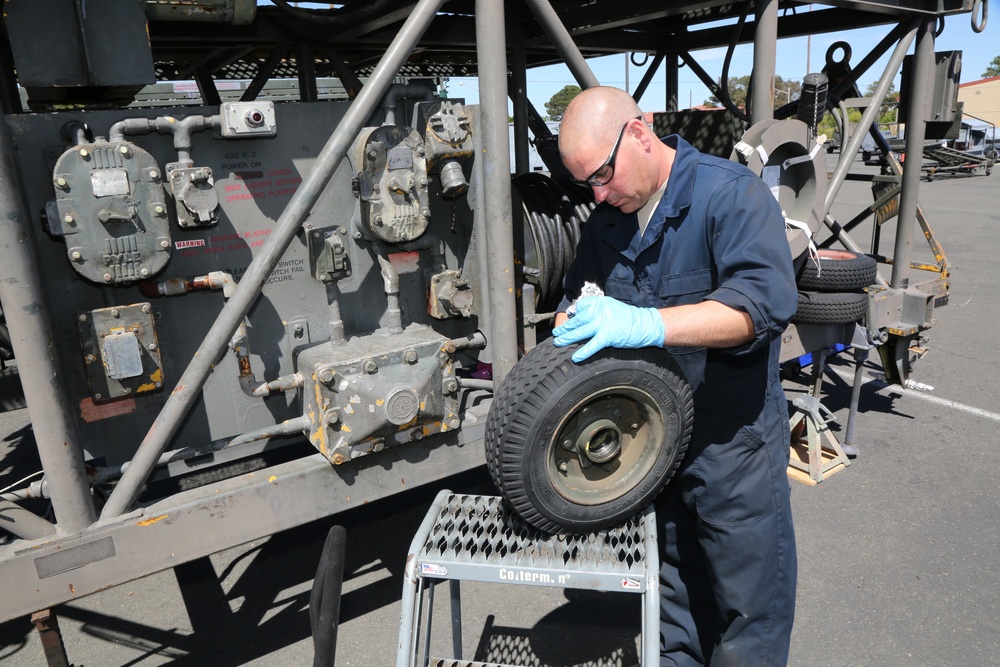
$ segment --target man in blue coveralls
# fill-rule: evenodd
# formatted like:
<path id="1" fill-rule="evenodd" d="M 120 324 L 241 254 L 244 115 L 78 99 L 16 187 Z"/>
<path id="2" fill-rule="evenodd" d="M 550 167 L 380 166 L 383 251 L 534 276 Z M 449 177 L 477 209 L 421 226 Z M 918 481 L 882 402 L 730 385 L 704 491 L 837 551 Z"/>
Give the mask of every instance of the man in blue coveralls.
<path id="1" fill-rule="evenodd" d="M 571 357 L 579 364 L 602 348 L 666 347 L 680 365 L 694 393 L 694 427 L 689 449 L 674 479 L 655 501 L 661 541 L 661 665 L 785 665 L 794 613 L 797 566 L 787 476 L 789 445 L 787 407 L 778 372 L 780 337 L 795 309 L 798 296 L 780 207 L 762 180 L 740 164 L 702 154 L 675 134 L 661 140 L 654 135 L 631 96 L 616 88 L 598 87 L 584 91 L 569 104 L 560 127 L 559 149 L 571 176 L 592 188 L 598 205 L 586 222 L 574 261 L 565 278 L 566 297 L 559 308 L 554 333 L 557 347 L 586 341 Z M 572 320 L 564 313 L 586 281 L 597 284 L 605 295 L 578 298 Z"/>

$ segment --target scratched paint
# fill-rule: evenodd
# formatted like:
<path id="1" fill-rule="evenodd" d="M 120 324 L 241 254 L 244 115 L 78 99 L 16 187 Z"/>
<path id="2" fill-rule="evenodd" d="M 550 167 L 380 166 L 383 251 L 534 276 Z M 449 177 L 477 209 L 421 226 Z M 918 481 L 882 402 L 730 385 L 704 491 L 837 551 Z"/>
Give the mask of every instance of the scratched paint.
<path id="1" fill-rule="evenodd" d="M 144 527 L 152 525 L 168 517 L 169 515 L 166 514 L 144 520 L 136 523 L 137 526 Z"/>

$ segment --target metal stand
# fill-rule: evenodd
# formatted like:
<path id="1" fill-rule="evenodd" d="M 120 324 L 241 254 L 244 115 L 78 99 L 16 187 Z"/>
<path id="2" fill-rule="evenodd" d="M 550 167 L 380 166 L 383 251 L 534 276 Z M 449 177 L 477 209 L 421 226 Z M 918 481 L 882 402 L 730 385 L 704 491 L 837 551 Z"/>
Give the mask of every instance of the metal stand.
<path id="1" fill-rule="evenodd" d="M 411 543 L 404 576 L 396 667 L 423 665 L 442 667 L 459 664 L 465 667 L 497 667 L 484 663 L 461 660 L 460 580 L 636 593 L 642 595 L 641 666 L 648 667 L 659 665 L 659 560 L 653 507 L 619 527 L 585 535 L 556 536 L 535 530 L 510 511 L 500 497 L 453 494 L 447 490 L 440 491 Z M 453 658 L 431 658 L 429 654 L 434 585 L 448 579 L 451 595 Z M 419 661 L 423 595 L 427 589 L 426 626 L 423 630 L 423 660 Z"/>
<path id="2" fill-rule="evenodd" d="M 789 463 L 790 467 L 807 473 L 813 482 L 819 483 L 830 473 L 841 466 L 850 466 L 850 461 L 840 444 L 830 431 L 827 425 L 835 416 L 822 405 L 817 396 L 799 396 L 793 400 L 793 410 L 789 420 L 793 446 L 805 443 L 807 455 L 804 461 L 798 460 L 793 456 Z M 833 453 L 824 457 L 823 450 Z"/>

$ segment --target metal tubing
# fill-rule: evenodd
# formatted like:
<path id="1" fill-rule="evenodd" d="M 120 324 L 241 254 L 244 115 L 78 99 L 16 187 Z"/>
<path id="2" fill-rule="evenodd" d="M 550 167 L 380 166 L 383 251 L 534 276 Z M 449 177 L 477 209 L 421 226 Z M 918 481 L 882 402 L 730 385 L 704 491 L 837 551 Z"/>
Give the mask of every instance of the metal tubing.
<path id="1" fill-rule="evenodd" d="M 14 503 L 0 500 L 0 528 L 20 538 L 30 540 L 47 537 L 55 533 L 55 527 L 51 523 Z"/>
<path id="2" fill-rule="evenodd" d="M 96 514 L 88 486 L 77 420 L 69 411 L 69 402 L 52 398 L 69 396 L 56 350 L 57 336 L 52 327 L 42 285 L 42 276 L 31 239 L 31 219 L 21 193 L 20 176 L 15 162 L 17 153 L 5 115 L 0 114 L 0 220 L 0 247 L 4 260 L 0 265 L 0 300 L 3 304 L 14 353 L 19 365 L 20 377 L 42 465 L 54 491 L 52 499 L 59 531 L 65 533 L 80 532 L 95 520 Z"/>
<path id="3" fill-rule="evenodd" d="M 527 64 L 522 31 L 516 27 L 512 32 L 512 42 L 510 52 L 511 62 L 510 95 L 513 106 L 513 119 L 515 166 L 515 174 L 524 174 L 530 172 L 530 159 L 528 147 L 529 142 L 527 96 L 527 78 L 526 74 Z"/>
<path id="4" fill-rule="evenodd" d="M 159 458 L 195 402 L 216 361 L 257 298 L 263 285 L 291 242 L 364 125 L 375 111 L 393 79 L 445 0 L 420 0 L 377 66 L 359 96 L 352 104 L 315 161 L 313 168 L 289 202 L 260 253 L 252 261 L 234 293 L 223 308 L 199 349 L 179 380 L 138 449 L 130 466 L 108 500 L 101 519 L 110 519 L 127 511 L 135 501 Z"/>
<path id="5" fill-rule="evenodd" d="M 905 150 L 911 161 L 903 169 L 898 217 L 897 222 L 890 286 L 896 289 L 904 289 L 909 286 L 910 265 L 913 252 L 913 234 L 916 223 L 917 199 L 921 172 L 920 163 L 922 158 L 926 124 L 926 108 L 933 82 L 934 72 L 934 19 L 925 19 L 917 30 L 913 65 L 905 143 Z"/>
<path id="6" fill-rule="evenodd" d="M 654 57 L 650 63 L 639 84 L 633 94 L 633 98 L 638 104 L 656 73 L 664 60 L 665 56 L 662 52 L 658 52 Z"/>
<path id="7" fill-rule="evenodd" d="M 586 89 L 600 85 L 585 59 L 555 11 L 547 0 L 524 0 L 541 25 L 546 34 L 552 42 L 557 52 L 582 88 Z M 477 45 L 483 42 L 487 34 L 477 34 Z M 477 1 L 477 18 L 479 15 L 479 2 Z M 481 67 L 484 61 L 480 57 L 478 61 Z M 504 39 L 499 41 L 500 45 L 504 43 Z"/>
<path id="8" fill-rule="evenodd" d="M 453 657 L 457 660 L 462 660 L 462 633 L 461 610 L 461 596 L 460 581 L 455 579 L 449 580 L 450 598 L 450 604 L 452 616 L 452 631 Z"/>
<path id="9" fill-rule="evenodd" d="M 907 51 L 916 34 L 917 30 L 916 24 L 897 44 L 889 60 L 872 96 L 872 102 L 865 110 L 857 125 L 859 127 L 867 127 L 871 125 L 878 114 L 880 106 Z M 847 143 L 842 145 L 840 159 L 829 181 L 823 210 L 824 215 L 828 214 L 836 198 L 864 138 L 865 132 L 854 132 Z M 844 124 L 848 123 L 845 117 Z"/>
<path id="10" fill-rule="evenodd" d="M 677 52 L 670 52 L 666 61 L 666 78 L 665 109 L 669 112 L 676 112 L 679 108 L 679 60 Z"/>
<path id="11" fill-rule="evenodd" d="M 854 443 L 854 431 L 859 405 L 861 388 L 863 377 L 864 366 L 869 354 L 869 348 L 854 348 L 855 369 L 852 386 L 852 391 L 848 416 L 843 444 L 845 448 L 849 447 L 857 451 L 856 445 Z"/>
<path id="12" fill-rule="evenodd" d="M 275 47 L 264 62 L 258 68 L 257 72 L 241 96 L 240 101 L 255 101 L 278 65 L 291 48 L 289 42 L 279 42 Z"/>
<path id="13" fill-rule="evenodd" d="M 752 98 L 750 104 L 751 124 L 773 118 L 774 81 L 776 64 L 776 48 L 778 28 L 778 0 L 756 0 L 756 23 L 754 37 L 753 70 L 753 83 Z"/>
<path id="14" fill-rule="evenodd" d="M 479 64 L 480 113 L 482 129 L 482 159 L 484 171 L 484 190 L 483 195 L 487 252 L 487 269 L 489 277 L 491 345 L 493 364 L 493 379 L 497 387 L 517 361 L 517 328 L 513 231 L 509 147 L 509 133 L 507 119 L 507 65 L 503 0 L 476 0 L 477 60 Z"/>

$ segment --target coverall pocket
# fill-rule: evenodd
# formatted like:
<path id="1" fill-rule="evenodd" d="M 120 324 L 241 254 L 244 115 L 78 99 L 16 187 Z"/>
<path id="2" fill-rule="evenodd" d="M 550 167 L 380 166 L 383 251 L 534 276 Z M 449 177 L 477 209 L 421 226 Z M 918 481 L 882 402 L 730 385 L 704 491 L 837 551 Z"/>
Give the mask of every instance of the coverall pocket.
<path id="1" fill-rule="evenodd" d="M 763 446 L 766 436 L 758 424 L 739 427 L 727 442 L 717 442 L 706 447 L 699 458 L 696 473 L 704 485 L 696 501 L 697 514 L 705 523 L 716 526 L 736 526 L 748 524 L 764 519 L 776 510 L 772 480 L 771 447 Z"/>
<path id="2" fill-rule="evenodd" d="M 668 307 L 700 303 L 713 289 L 712 274 L 710 268 L 695 271 L 673 274 L 662 277 L 659 286 L 660 307 Z M 695 354 L 704 351 L 705 347 L 682 347 L 667 346 L 666 350 L 675 356 Z"/>
<path id="3" fill-rule="evenodd" d="M 659 291 L 664 306 L 673 306 L 697 303 L 713 290 L 713 284 L 712 273 L 710 269 L 703 269 L 694 271 L 667 275 L 662 277 L 660 282 Z"/>

